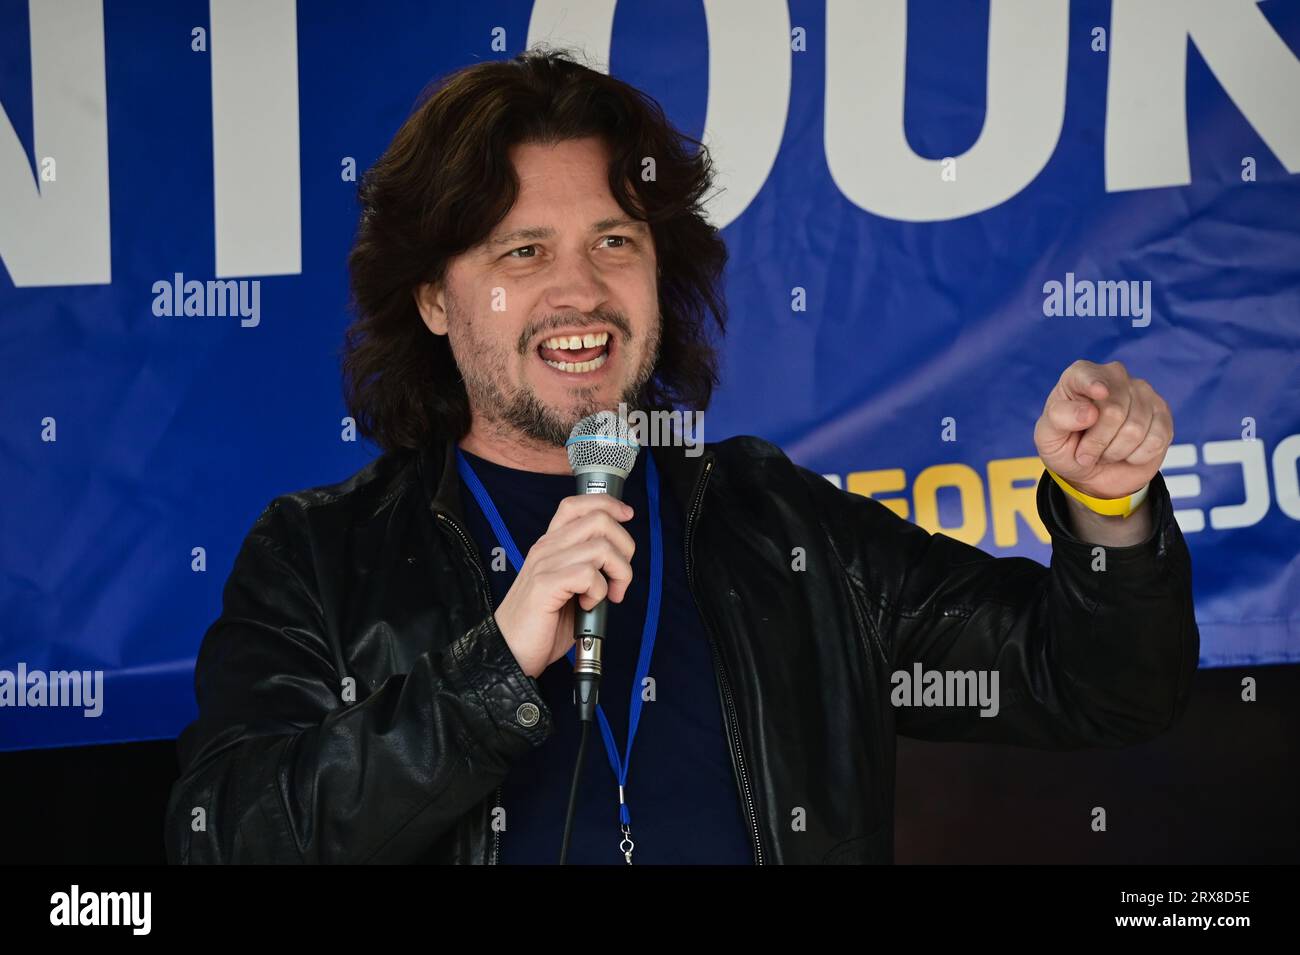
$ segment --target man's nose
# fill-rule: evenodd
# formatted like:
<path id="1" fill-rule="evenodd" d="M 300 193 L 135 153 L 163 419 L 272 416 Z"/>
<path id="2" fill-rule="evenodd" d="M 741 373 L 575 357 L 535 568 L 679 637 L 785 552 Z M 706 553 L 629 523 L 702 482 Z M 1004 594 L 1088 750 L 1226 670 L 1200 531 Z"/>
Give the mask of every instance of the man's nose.
<path id="1" fill-rule="evenodd" d="M 596 263 L 587 255 L 581 252 L 570 251 L 558 254 L 545 295 L 546 304 L 553 310 L 571 309 L 585 313 L 593 312 L 608 299 L 608 286 Z"/>

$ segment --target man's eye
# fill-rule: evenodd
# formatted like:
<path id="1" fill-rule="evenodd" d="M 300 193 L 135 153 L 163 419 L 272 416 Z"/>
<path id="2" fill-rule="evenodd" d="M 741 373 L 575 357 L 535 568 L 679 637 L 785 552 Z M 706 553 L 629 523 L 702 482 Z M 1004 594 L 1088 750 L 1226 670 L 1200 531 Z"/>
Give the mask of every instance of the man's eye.
<path id="1" fill-rule="evenodd" d="M 605 239 L 615 239 L 619 240 L 621 244 L 616 248 L 621 248 L 632 243 L 632 241 L 628 236 L 614 235 L 602 237 Z"/>
<path id="2" fill-rule="evenodd" d="M 530 249 L 535 249 L 535 245 L 528 245 L 513 250 L 506 255 L 509 257 L 516 257 L 515 253 Z M 522 258 L 529 258 L 534 256 L 522 256 Z"/>

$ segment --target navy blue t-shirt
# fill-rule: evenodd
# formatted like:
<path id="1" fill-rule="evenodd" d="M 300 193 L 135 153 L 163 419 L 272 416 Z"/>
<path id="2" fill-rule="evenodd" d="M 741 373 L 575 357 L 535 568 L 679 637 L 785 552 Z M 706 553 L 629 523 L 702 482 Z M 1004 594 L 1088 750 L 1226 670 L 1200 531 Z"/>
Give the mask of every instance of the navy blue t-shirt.
<path id="1" fill-rule="evenodd" d="M 752 844 L 729 755 L 709 639 L 686 582 L 682 508 L 665 482 L 661 480 L 664 578 L 659 627 L 648 674 L 654 681 L 654 699 L 643 702 L 625 789 L 630 814 L 634 864 L 692 863 L 753 864 Z M 555 731 L 541 746 L 525 754 L 510 770 L 502 793 L 506 829 L 499 834 L 499 863 L 557 863 L 580 731 L 573 701 L 572 665 L 566 655 L 550 665 L 537 682 L 554 718 Z M 644 458 L 650 450 L 643 450 L 626 484 L 622 498 L 634 509 L 633 519 L 622 523 L 637 544 L 632 560 L 633 580 L 623 602 L 609 604 L 600 699 L 620 757 L 625 753 L 631 697 L 649 593 L 650 534 Z M 573 864 L 623 864 L 616 778 L 598 721 L 590 732 L 568 856 Z M 577 493 L 574 476 L 536 473 L 502 466 L 462 451 L 488 492 L 523 556 L 547 529 L 562 498 Z M 517 576 L 505 557 L 493 571 L 493 549 L 499 545 L 471 491 L 461 482 L 461 495 L 468 529 L 478 546 L 497 607 Z"/>

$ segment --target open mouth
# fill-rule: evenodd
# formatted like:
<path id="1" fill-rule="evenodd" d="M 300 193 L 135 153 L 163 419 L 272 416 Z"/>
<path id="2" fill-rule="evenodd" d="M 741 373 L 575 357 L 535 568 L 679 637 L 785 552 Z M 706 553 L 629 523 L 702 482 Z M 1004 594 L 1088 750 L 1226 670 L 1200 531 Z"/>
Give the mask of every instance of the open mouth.
<path id="1" fill-rule="evenodd" d="M 590 373 L 602 367 L 608 360 L 611 344 L 608 331 L 592 333 L 555 336 L 544 340 L 537 348 L 538 355 L 546 364 L 560 372 L 577 375 Z"/>

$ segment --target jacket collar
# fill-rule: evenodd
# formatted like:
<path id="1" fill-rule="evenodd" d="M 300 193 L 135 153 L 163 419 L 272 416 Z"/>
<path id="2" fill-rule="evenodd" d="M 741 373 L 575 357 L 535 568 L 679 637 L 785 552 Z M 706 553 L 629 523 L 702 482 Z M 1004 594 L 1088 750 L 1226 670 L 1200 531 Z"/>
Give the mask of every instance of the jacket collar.
<path id="1" fill-rule="evenodd" d="M 457 444 L 438 433 L 418 454 L 417 463 L 418 474 L 422 495 L 434 512 L 440 511 L 458 520 L 464 517 L 455 453 Z M 652 446 L 650 450 L 664 482 L 671 490 L 684 512 L 690 507 L 690 497 L 706 461 L 715 458 L 714 451 L 704 444 L 701 452 L 693 457 L 687 455 L 685 447 L 665 446 Z"/>

